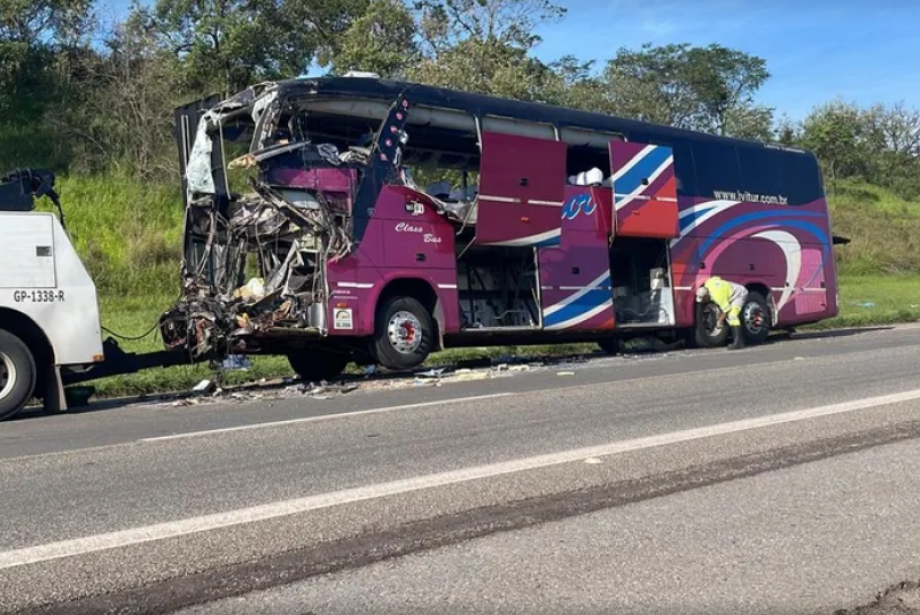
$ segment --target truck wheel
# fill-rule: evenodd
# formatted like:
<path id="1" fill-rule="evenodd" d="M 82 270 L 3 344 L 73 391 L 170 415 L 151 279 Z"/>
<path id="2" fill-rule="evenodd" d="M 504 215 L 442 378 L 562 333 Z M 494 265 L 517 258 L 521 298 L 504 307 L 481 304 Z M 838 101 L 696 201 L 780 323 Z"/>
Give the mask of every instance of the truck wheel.
<path id="1" fill-rule="evenodd" d="M 384 302 L 378 310 L 373 349 L 379 364 L 385 368 L 399 371 L 412 369 L 422 364 L 430 354 L 434 338 L 434 328 L 432 318 L 427 309 L 418 301 L 411 297 L 393 297 Z"/>
<path id="2" fill-rule="evenodd" d="M 757 292 L 751 291 L 742 309 L 741 317 L 744 336 L 748 342 L 756 344 L 762 343 L 769 337 L 771 320 L 769 308 L 763 296 Z"/>
<path id="3" fill-rule="evenodd" d="M 0 330 L 0 420 L 5 420 L 11 418 L 21 411 L 33 395 L 36 379 L 36 368 L 33 356 L 27 345 L 18 337 L 4 330 Z"/>
<path id="4" fill-rule="evenodd" d="M 728 339 L 730 330 L 726 323 L 723 323 L 721 327 L 716 326 L 720 310 L 713 302 L 708 302 L 701 305 L 697 305 L 697 313 L 696 324 L 694 328 L 694 340 L 697 347 L 712 348 L 726 345 Z"/>
<path id="5" fill-rule="evenodd" d="M 288 360 L 291 367 L 298 376 L 306 382 L 312 382 L 329 381 L 339 377 L 351 359 L 346 355 L 324 351 L 314 348 L 308 348 L 288 355 Z"/>

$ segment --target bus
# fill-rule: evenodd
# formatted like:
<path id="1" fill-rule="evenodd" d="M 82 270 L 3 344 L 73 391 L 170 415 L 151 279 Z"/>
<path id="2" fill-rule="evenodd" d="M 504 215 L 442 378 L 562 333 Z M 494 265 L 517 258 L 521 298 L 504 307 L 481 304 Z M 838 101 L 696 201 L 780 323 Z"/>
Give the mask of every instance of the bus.
<path id="1" fill-rule="evenodd" d="M 198 359 L 236 354 L 284 354 L 299 376 L 312 381 L 336 378 L 351 361 L 399 371 L 417 368 L 432 353 L 449 347 L 593 342 L 614 353 L 619 339 L 651 335 L 705 347 L 724 346 L 730 332 L 717 322 L 715 306 L 695 303 L 695 290 L 711 275 L 743 284 L 750 292 L 742 311 L 742 330 L 749 343 L 762 343 L 771 332 L 835 317 L 839 307 L 831 225 L 819 164 L 812 152 L 775 144 L 729 138 L 572 109 L 369 77 L 322 77 L 260 83 L 227 98 L 212 97 L 178 108 L 175 113 L 185 208 L 182 298 L 162 315 L 159 325 L 167 349 L 182 349 Z"/>

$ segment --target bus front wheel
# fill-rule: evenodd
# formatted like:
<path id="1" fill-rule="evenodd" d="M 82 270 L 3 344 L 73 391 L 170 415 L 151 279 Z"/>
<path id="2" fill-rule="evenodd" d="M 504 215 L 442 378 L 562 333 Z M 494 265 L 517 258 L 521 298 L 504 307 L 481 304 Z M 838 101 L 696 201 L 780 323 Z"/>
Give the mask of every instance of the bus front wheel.
<path id="1" fill-rule="evenodd" d="M 380 365 L 385 368 L 397 371 L 409 370 L 419 366 L 426 360 L 432 349 L 434 340 L 434 327 L 432 318 L 427 309 L 415 298 L 407 296 L 398 296 L 387 299 L 378 309 L 373 346 L 374 353 Z"/>

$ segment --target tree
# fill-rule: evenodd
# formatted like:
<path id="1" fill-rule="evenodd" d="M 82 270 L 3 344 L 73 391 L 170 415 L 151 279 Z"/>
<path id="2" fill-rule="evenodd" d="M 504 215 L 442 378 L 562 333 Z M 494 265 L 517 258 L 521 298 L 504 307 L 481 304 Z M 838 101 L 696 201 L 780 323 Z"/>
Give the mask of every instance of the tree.
<path id="1" fill-rule="evenodd" d="M 546 68 L 529 54 L 541 39 L 533 32 L 539 24 L 559 20 L 566 10 L 546 0 L 424 0 L 416 4 L 422 59 L 409 72 L 409 77 L 418 82 L 519 99 L 532 100 L 538 97 L 542 79 Z"/>
<path id="2" fill-rule="evenodd" d="M 871 149 L 867 140 L 867 127 L 861 110 L 855 105 L 837 100 L 815 108 L 803 121 L 801 142 L 803 146 L 815 152 L 825 168 L 826 172 L 834 182 L 843 177 L 857 177 L 868 179 L 872 174 Z"/>
<path id="3" fill-rule="evenodd" d="M 72 92 L 69 81 L 70 73 L 87 48 L 86 36 L 93 23 L 92 0 L 0 0 L 0 160 L 3 165 L 50 164 L 63 156 L 62 145 L 53 135 L 45 119 L 54 108 L 64 108 L 70 100 Z"/>
<path id="4" fill-rule="evenodd" d="M 601 113 L 613 113 L 613 108 L 604 83 L 600 77 L 593 74 L 595 61 L 581 61 L 571 55 L 566 55 L 546 67 L 542 81 L 542 86 L 539 98 L 541 102 Z"/>
<path id="5" fill-rule="evenodd" d="M 218 91 L 238 91 L 259 80 L 289 77 L 303 73 L 314 59 L 325 65 L 338 50 L 338 39 L 350 26 L 356 17 L 364 13 L 369 0 L 157 0 L 153 9 L 137 9 L 151 33 L 157 33 L 160 45 L 169 50 L 181 61 L 187 89 L 202 94 Z"/>
<path id="6" fill-rule="evenodd" d="M 763 59 L 714 44 L 704 48 L 694 47 L 686 43 L 655 46 L 644 44 L 637 52 L 622 48 L 607 65 L 605 78 L 612 103 L 618 114 L 642 120 L 723 135 L 765 139 L 770 137 L 773 109 L 754 104 L 754 95 L 770 76 Z"/>
<path id="7" fill-rule="evenodd" d="M 416 63 L 419 59 L 420 52 L 415 39 L 417 31 L 416 24 L 410 12 L 401 0 L 372 0 L 364 14 L 353 22 L 340 39 L 337 52 L 331 60 L 333 71 L 340 74 L 353 70 L 374 72 L 384 77 L 396 78 L 404 76 L 408 67 Z"/>

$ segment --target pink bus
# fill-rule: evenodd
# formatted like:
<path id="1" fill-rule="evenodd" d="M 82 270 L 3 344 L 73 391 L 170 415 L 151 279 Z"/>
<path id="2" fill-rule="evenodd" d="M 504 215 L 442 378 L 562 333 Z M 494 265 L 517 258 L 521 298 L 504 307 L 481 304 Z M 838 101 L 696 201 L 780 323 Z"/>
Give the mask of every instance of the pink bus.
<path id="1" fill-rule="evenodd" d="M 712 274 L 743 284 L 751 291 L 741 317 L 748 342 L 763 342 L 771 331 L 819 321 L 837 315 L 837 288 L 831 228 L 819 164 L 810 152 L 776 145 L 724 138 L 587 112 L 386 80 L 342 77 L 301 79 L 257 85 L 228 99 L 201 101 L 176 110 L 186 212 L 182 299 L 161 317 L 160 327 L 167 348 L 188 352 L 197 360 L 240 354 L 283 354 L 306 380 L 333 379 L 352 361 L 401 371 L 418 367 L 431 353 L 448 347 L 593 341 L 612 353 L 616 339 L 648 334 L 714 348 L 727 342 L 728 330 L 715 326 L 714 309 L 697 307 L 694 290 Z"/>

